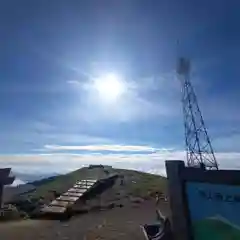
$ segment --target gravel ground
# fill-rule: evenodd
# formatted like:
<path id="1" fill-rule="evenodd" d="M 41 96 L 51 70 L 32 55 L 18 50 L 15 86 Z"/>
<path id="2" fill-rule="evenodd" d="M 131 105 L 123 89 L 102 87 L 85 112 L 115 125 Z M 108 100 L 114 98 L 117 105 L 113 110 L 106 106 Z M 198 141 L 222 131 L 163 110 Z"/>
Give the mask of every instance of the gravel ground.
<path id="1" fill-rule="evenodd" d="M 87 213 L 88 214 L 76 215 L 66 222 L 41 220 L 29 220 L 0 224 L 0 239 L 3 240 L 54 240 L 92 240 L 99 239 L 132 240 L 145 240 L 140 229 L 140 224 L 150 223 L 154 221 L 156 216 L 155 213 L 156 207 L 154 201 L 150 200 L 138 204 L 134 204 L 130 202 L 121 208 L 115 208 L 107 210 Z M 166 216 L 168 213 L 168 207 L 166 203 L 162 203 L 159 207 Z"/>
<path id="2" fill-rule="evenodd" d="M 153 222 L 156 220 L 156 204 L 153 198 L 149 198 L 148 200 L 138 197 L 133 197 L 129 192 L 128 186 L 132 183 L 132 179 L 125 177 L 125 183 L 123 187 L 117 182 L 112 188 L 107 190 L 99 196 L 86 202 L 86 206 L 91 209 L 94 206 L 108 206 L 114 204 L 116 206 L 110 209 L 91 211 L 85 214 L 74 215 L 69 221 L 62 222 L 57 220 L 28 220 L 16 222 L 0 223 L 0 240 L 81 240 L 98 240 L 102 239 L 109 240 L 144 240 L 143 234 L 140 228 L 140 225 Z M 167 216 L 169 215 L 168 204 L 163 202 L 159 204 L 158 208 Z M 75 209 L 82 208 L 81 203 L 80 205 L 76 204 Z M 137 181 L 135 177 L 133 181 Z M 123 207 L 119 207 L 120 203 Z"/>

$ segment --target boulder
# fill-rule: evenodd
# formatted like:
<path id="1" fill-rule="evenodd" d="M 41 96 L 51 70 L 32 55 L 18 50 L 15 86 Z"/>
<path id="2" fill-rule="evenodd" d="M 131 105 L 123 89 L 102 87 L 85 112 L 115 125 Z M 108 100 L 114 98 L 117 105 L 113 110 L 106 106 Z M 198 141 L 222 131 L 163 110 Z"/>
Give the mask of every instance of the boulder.
<path id="1" fill-rule="evenodd" d="M 130 200 L 132 203 L 136 203 L 139 204 L 144 202 L 144 199 L 139 197 L 131 197 Z"/>

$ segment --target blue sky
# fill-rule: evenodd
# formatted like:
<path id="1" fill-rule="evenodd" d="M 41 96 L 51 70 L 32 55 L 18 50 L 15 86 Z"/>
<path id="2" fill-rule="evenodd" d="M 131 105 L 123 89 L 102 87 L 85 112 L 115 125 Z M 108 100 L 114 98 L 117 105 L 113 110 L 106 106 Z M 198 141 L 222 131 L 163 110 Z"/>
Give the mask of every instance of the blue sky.
<path id="1" fill-rule="evenodd" d="M 0 166 L 10 166 L 19 171 L 43 171 L 66 172 L 88 163 L 105 163 L 120 167 L 125 167 L 160 173 L 164 173 L 164 159 L 185 159 L 183 119 L 181 105 L 180 85 L 175 75 L 175 67 L 177 56 L 184 55 L 192 60 L 192 79 L 220 166 L 224 168 L 238 167 L 240 134 L 239 124 L 240 114 L 238 110 L 240 78 L 238 66 L 240 53 L 240 34 L 239 23 L 240 3 L 236 0 L 229 1 L 151 0 L 124 0 L 120 1 L 110 0 L 96 0 L 76 1 L 72 0 L 30 1 L 2 0 L 0 10 L 0 32 L 1 36 L 0 53 L 0 107 L 1 111 L 0 126 Z M 106 100 L 93 89 L 93 80 L 104 76 L 113 72 L 124 84 L 124 90 L 120 96 L 115 99 Z"/>

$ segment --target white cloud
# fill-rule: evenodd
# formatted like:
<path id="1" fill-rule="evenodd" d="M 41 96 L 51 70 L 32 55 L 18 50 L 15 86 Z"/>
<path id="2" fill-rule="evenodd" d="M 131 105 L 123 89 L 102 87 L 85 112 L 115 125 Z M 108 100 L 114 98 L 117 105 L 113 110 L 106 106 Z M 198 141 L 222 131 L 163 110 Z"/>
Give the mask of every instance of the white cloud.
<path id="1" fill-rule="evenodd" d="M 164 172 L 164 160 L 172 155 L 165 155 L 163 150 L 163 153 L 136 154 L 99 154 L 101 153 L 93 154 L 92 153 L 86 154 L 47 154 L 25 155 L 14 155 L 0 156 L 0 167 L 12 167 L 14 171 L 29 173 L 35 173 L 54 172 L 63 173 L 75 170 L 89 164 L 104 164 L 111 165 L 117 168 L 135 169 L 144 171 L 149 172 L 157 172 L 161 173 Z"/>
<path id="2" fill-rule="evenodd" d="M 67 81 L 67 84 L 72 85 L 75 87 L 81 87 L 81 82 L 77 80 L 71 80 Z"/>
<path id="3" fill-rule="evenodd" d="M 121 151 L 128 152 L 149 152 L 153 152 L 158 150 L 149 146 L 145 146 L 129 145 L 90 145 L 74 146 L 70 146 L 52 145 L 45 145 L 44 148 L 48 150 L 54 150 L 58 151 L 67 150 L 75 150 L 94 151 L 108 151 L 123 152 Z"/>
<path id="4" fill-rule="evenodd" d="M 141 154 L 99 154 L 52 154 L 20 155 L 0 156 L 0 167 L 12 167 L 14 171 L 29 173 L 50 173 L 48 172 L 64 173 L 92 164 L 106 164 L 118 168 L 133 169 L 148 172 L 159 174 L 165 174 L 165 160 L 181 160 L 185 159 L 186 155 L 184 151 L 170 151 L 166 150 L 159 151 L 155 153 Z M 219 152 L 221 153 L 216 153 L 216 157 L 221 169 L 240 169 L 240 153 L 233 152 L 229 153 Z"/>
<path id="5" fill-rule="evenodd" d="M 76 80 L 68 80 L 67 83 L 71 85 L 71 84 L 76 85 L 74 84 L 79 85 L 80 83 L 80 82 Z"/>

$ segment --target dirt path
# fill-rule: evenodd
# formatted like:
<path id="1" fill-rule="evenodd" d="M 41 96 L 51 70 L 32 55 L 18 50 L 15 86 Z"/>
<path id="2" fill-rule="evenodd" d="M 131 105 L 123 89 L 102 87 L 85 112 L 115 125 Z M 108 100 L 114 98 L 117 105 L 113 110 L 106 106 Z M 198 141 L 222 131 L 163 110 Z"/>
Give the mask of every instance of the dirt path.
<path id="1" fill-rule="evenodd" d="M 155 220 L 155 210 L 156 210 L 154 202 L 150 201 L 145 202 L 134 206 L 130 205 L 119 208 L 80 215 L 74 216 L 71 220 L 67 222 L 38 220 L 40 221 L 29 220 L 4 224 L 0 224 L 1 240 L 16 240 L 53 240 L 51 239 L 60 240 L 82 240 L 109 239 L 139 240 L 144 239 L 143 235 L 140 229 L 140 224 L 150 223 Z"/>

